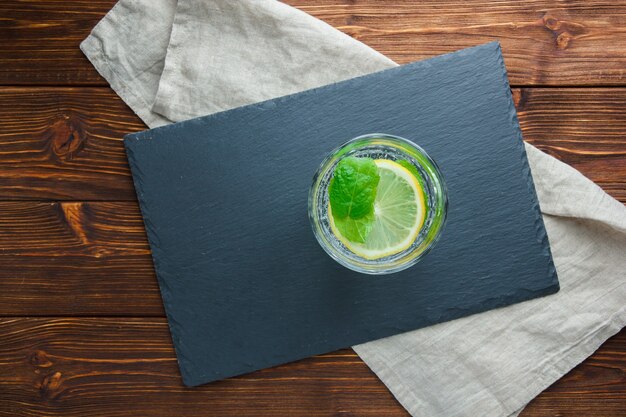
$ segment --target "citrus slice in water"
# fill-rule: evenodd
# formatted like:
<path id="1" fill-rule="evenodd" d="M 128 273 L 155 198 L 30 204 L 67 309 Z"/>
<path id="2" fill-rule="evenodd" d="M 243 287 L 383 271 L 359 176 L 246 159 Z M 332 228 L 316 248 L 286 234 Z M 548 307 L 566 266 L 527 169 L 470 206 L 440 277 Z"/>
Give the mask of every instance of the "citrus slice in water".
<path id="1" fill-rule="evenodd" d="M 374 214 L 375 218 L 370 232 L 363 243 L 353 243 L 340 234 L 334 222 L 330 206 L 328 207 L 330 225 L 333 232 L 337 237 L 350 251 L 365 259 L 374 260 L 397 254 L 409 248 L 417 237 L 424 223 L 426 210 L 424 192 L 417 179 L 409 170 L 394 161 L 383 159 L 375 160 L 380 178 L 374 204 Z"/>

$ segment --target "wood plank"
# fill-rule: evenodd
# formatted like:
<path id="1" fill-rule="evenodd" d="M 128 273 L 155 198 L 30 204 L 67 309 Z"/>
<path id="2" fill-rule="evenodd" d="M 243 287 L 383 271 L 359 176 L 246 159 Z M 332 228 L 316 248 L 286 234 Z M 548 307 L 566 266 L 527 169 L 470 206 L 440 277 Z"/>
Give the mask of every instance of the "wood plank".
<path id="1" fill-rule="evenodd" d="M 116 0 L 5 0 L 0 3 L 0 85 L 30 84 L 35 85 L 89 84 L 98 85 L 106 85 L 105 81 L 96 71 L 79 49 L 79 44 L 104 15 L 112 8 Z"/>
<path id="2" fill-rule="evenodd" d="M 376 0 L 325 0 L 312 2 L 308 0 L 288 0 L 287 2 L 323 20 L 384 54 L 399 63 L 406 63 L 495 40 L 501 41 L 511 85 L 590 85 L 623 84 L 626 80 L 626 59 L 622 45 L 626 45 L 626 10 L 622 3 L 590 0 L 559 2 L 545 0 L 510 1 L 460 0 L 429 0 L 416 2 L 409 0 L 382 1 Z"/>
<path id="3" fill-rule="evenodd" d="M 417 3 L 410 0 L 288 0 L 286 2 L 319 18 L 367 44 L 400 63 L 406 63 L 497 39 L 501 40 L 512 85 L 626 85 L 626 10 L 621 3 L 604 0 L 580 0 L 561 2 L 546 0 L 530 0 L 523 2 L 491 2 L 483 0 L 425 0 Z M 0 85 L 35 84 L 45 85 L 76 84 L 104 85 L 105 81 L 98 75 L 78 48 L 79 43 L 114 4 L 115 0 L 72 1 L 56 0 L 6 0 L 0 3 Z"/>
<path id="4" fill-rule="evenodd" d="M 124 103 L 120 98 L 107 88 L 1 88 L 0 93 L 0 199 L 33 199 L 84 200 L 104 199 L 133 200 L 135 196 L 124 149 L 121 140 L 124 134 L 145 129 L 144 125 Z"/>
<path id="5" fill-rule="evenodd" d="M 144 125 L 114 93 L 106 88 L 6 88 L 0 88 L 0 199 L 109 200 L 134 200 L 135 196 L 121 139 L 125 134 L 145 129 Z M 513 90 L 519 113 L 519 118 L 526 140 L 580 170 L 616 197 L 626 200 L 626 88 L 530 88 Z"/>
<path id="6" fill-rule="evenodd" d="M 171 415 L 173 409 L 179 416 L 230 415 L 236 410 L 237 416 L 335 416 L 340 415 L 363 416 L 409 416 L 383 385 L 351 350 L 342 350 L 196 388 L 182 387 L 165 319 L 156 318 L 5 318 L 0 320 L 0 415 L 15 416 L 38 415 L 67 416 Z M 610 340 L 588 360 L 567 375 L 533 402 L 523 417 L 558 416 L 617 416 L 626 414 L 626 330 Z"/>
<path id="7" fill-rule="evenodd" d="M 262 371 L 197 388 L 186 388 L 182 385 L 166 322 L 162 319 L 113 319 L 109 318 L 51 319 L 23 319 L 0 319 L 0 415 L 60 415 L 65 416 L 174 415 L 197 416 L 213 415 L 217 416 L 230 415 L 258 417 L 269 416 L 335 416 L 341 413 L 363 416 L 408 416 L 385 387 L 351 350 L 345 350 Z"/>
<path id="8" fill-rule="evenodd" d="M 527 89 L 514 89 L 513 94 L 524 139 L 545 152 L 571 165 L 602 187 L 605 191 L 626 204 L 626 118 L 626 89 L 534 89 Z"/>
<path id="9" fill-rule="evenodd" d="M 108 203 L 80 203 L 0 202 L 0 303 L 0 316 L 39 315 L 164 315 L 142 219 L 136 202 Z"/>

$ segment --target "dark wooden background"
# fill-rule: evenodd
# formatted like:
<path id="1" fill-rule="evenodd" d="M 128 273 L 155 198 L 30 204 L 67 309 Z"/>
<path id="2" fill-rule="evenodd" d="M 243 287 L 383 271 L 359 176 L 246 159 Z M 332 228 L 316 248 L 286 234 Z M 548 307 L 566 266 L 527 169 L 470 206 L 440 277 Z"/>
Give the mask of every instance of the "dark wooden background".
<path id="1" fill-rule="evenodd" d="M 0 4 L 0 416 L 54 415 L 63 416 L 199 415 L 274 416 L 408 416 L 373 373 L 348 349 L 193 389 L 182 387 L 121 140 L 124 134 L 145 128 L 78 51 L 78 44 L 113 5 L 115 0 L 3 0 Z M 626 1 L 516 1 L 288 0 L 290 4 L 320 18 L 403 64 L 496 39 L 501 40 L 525 140 L 577 168 L 616 198 L 626 203 Z M 626 416 L 626 331 L 621 331 L 592 356 L 529 404 L 523 417 Z"/>

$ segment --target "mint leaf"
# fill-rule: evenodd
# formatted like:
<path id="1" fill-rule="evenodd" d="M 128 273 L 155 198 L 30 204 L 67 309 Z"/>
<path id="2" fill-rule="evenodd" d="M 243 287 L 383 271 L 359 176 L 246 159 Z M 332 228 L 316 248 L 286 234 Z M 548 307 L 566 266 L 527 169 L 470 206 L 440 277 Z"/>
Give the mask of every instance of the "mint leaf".
<path id="1" fill-rule="evenodd" d="M 374 221 L 374 203 L 378 183 L 380 179 L 377 166 L 371 158 L 346 157 L 339 162 L 336 167 L 329 185 L 329 197 L 333 219 L 340 234 L 347 239 L 354 242 L 363 243 L 370 232 Z"/>
<path id="2" fill-rule="evenodd" d="M 353 242 L 364 243 L 372 228 L 373 223 L 375 219 L 373 211 L 358 219 L 354 219 L 349 217 L 339 218 L 334 218 L 335 225 L 343 237 Z"/>
<path id="3" fill-rule="evenodd" d="M 397 163 L 403 167 L 410 171 L 417 180 L 424 194 L 424 198 L 426 199 L 425 204 L 425 217 L 428 218 L 429 211 L 428 200 L 427 189 L 425 186 L 425 182 L 423 177 L 416 167 L 412 163 L 407 160 L 398 160 Z"/>
<path id="4" fill-rule="evenodd" d="M 334 219 L 342 219 L 346 217 L 353 219 L 358 219 L 367 215 L 373 212 L 373 207 L 377 186 L 380 178 L 378 173 L 378 169 L 373 160 L 369 158 L 346 157 L 339 162 L 336 167 L 329 185 L 329 198 Z"/>

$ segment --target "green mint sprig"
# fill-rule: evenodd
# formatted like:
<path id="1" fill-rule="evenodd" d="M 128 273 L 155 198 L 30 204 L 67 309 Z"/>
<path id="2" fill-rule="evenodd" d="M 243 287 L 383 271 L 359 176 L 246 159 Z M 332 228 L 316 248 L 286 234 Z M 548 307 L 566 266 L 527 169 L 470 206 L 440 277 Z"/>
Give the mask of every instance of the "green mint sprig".
<path id="1" fill-rule="evenodd" d="M 340 233 L 347 239 L 354 242 L 363 243 L 371 230 L 374 219 L 374 202 L 378 185 L 380 178 L 377 167 L 372 158 L 347 157 L 338 162 L 329 185 L 329 196 L 333 219 Z"/>

